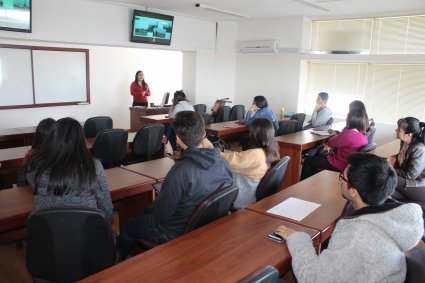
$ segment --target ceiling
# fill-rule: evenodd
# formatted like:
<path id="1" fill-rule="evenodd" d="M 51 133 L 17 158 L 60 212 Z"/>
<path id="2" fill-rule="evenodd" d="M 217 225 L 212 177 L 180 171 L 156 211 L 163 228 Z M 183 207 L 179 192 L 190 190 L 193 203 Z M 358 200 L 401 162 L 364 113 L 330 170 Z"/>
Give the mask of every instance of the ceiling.
<path id="1" fill-rule="evenodd" d="M 175 15 L 179 15 L 214 21 L 236 21 L 258 19 L 264 19 L 297 16 L 303 16 L 315 19 L 324 19 L 347 18 L 401 15 L 412 15 L 425 14 L 425 0 L 87 0 L 126 6 L 136 9 L 158 12 L 171 13 Z M 243 18 L 195 7 L 195 3 L 200 3 L 208 6 L 249 16 L 248 18 Z"/>

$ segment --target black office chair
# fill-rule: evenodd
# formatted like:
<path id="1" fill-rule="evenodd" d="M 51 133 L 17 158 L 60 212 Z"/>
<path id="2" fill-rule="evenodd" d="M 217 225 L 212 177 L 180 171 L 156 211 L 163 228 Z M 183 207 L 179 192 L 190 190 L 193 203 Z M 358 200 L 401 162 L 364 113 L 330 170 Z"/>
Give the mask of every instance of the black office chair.
<path id="1" fill-rule="evenodd" d="M 231 108 L 228 106 L 223 106 L 218 110 L 217 114 L 214 119 L 214 123 L 226 122 L 229 121 L 230 112 Z"/>
<path id="2" fill-rule="evenodd" d="M 376 149 L 377 145 L 378 144 L 372 143 L 370 144 L 369 144 L 364 147 L 359 151 L 362 152 L 366 153 L 371 151 L 375 149 Z"/>
<path id="3" fill-rule="evenodd" d="M 102 131 L 98 134 L 93 144 L 92 149 L 92 155 L 101 161 L 102 164 L 105 169 L 115 167 L 120 165 L 123 160 L 126 156 L 127 152 L 127 146 L 128 132 L 123 129 L 110 129 Z"/>
<path id="4" fill-rule="evenodd" d="M 206 105 L 204 104 L 197 104 L 193 106 L 195 111 L 195 112 L 200 113 L 206 113 Z"/>
<path id="5" fill-rule="evenodd" d="M 161 124 L 151 124 L 139 129 L 136 134 L 133 141 L 133 145 L 132 152 L 125 157 L 123 164 L 126 165 L 144 161 L 152 160 L 153 155 L 160 151 L 162 145 L 162 141 L 165 127 Z"/>
<path id="6" fill-rule="evenodd" d="M 230 121 L 240 120 L 244 119 L 245 110 L 245 106 L 243 105 L 234 105 L 231 109 L 230 111 L 229 120 Z"/>
<path id="7" fill-rule="evenodd" d="M 266 174 L 260 181 L 257 187 L 256 192 L 256 201 L 259 201 L 279 191 L 281 185 L 283 181 L 290 158 L 289 156 L 284 156 L 282 159 L 271 168 L 270 168 Z"/>
<path id="8" fill-rule="evenodd" d="M 186 225 L 184 233 L 187 233 L 210 223 L 220 218 L 225 216 L 229 214 L 230 209 L 238 194 L 239 190 L 237 186 L 230 186 L 214 193 L 209 196 L 202 201 L 197 207 L 192 214 L 189 220 Z M 143 238 L 139 238 L 138 241 L 139 245 L 144 249 L 147 250 L 157 246 L 158 244 Z"/>
<path id="9" fill-rule="evenodd" d="M 372 126 L 366 131 L 366 135 L 368 139 L 368 143 L 371 144 L 373 143 L 374 136 L 376 132 L 376 127 Z"/>
<path id="10" fill-rule="evenodd" d="M 35 282 L 75 282 L 83 278 L 100 271 L 113 265 L 115 261 L 115 256 L 114 237 L 108 222 L 100 211 L 95 209 L 78 207 L 60 207 L 56 208 L 39 209 L 29 215 L 27 229 L 28 233 L 26 259 L 27 268 Z"/>
<path id="11" fill-rule="evenodd" d="M 334 120 L 332 117 L 326 122 L 325 126 L 326 125 L 332 125 Z"/>
<path id="12" fill-rule="evenodd" d="M 297 131 L 298 121 L 296 120 L 286 120 L 279 123 L 279 127 L 276 132 L 276 136 L 279 136 L 291 133 L 295 133 Z"/>
<path id="13" fill-rule="evenodd" d="M 302 113 L 297 113 L 293 115 L 292 115 L 290 119 L 291 120 L 296 120 L 297 122 L 297 130 L 295 131 L 302 131 L 304 120 L 305 122 L 306 114 Z"/>
<path id="14" fill-rule="evenodd" d="M 84 132 L 85 138 L 94 138 L 100 132 L 107 129 L 112 129 L 113 127 L 113 122 L 112 118 L 105 116 L 100 116 L 96 117 L 93 117 L 86 120 L 84 124 Z"/>
<path id="15" fill-rule="evenodd" d="M 255 270 L 251 273 L 241 279 L 236 282 L 238 283 L 274 283 L 278 282 L 279 278 L 279 273 L 277 269 L 272 266 L 264 266 L 266 267 L 262 267 Z"/>
<path id="16" fill-rule="evenodd" d="M 407 267 L 406 278 L 404 282 L 409 283 L 415 283 L 424 282 L 425 274 L 425 247 L 417 247 L 409 251 L 406 257 L 406 265 Z"/>

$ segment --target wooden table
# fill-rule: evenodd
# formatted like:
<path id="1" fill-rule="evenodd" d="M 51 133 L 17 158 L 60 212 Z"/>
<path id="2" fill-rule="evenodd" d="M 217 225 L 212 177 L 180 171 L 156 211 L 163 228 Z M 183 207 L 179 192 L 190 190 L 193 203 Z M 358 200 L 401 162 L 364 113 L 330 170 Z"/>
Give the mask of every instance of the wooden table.
<path id="1" fill-rule="evenodd" d="M 25 128 L 0 129 L 0 149 L 6 148 L 23 146 L 30 145 L 32 142 L 33 136 L 35 131 L 31 132 L 25 132 L 28 130 L 26 126 Z"/>
<path id="2" fill-rule="evenodd" d="M 381 157 L 387 158 L 400 152 L 400 140 L 398 140 L 398 139 L 391 142 L 390 142 L 378 147 L 370 152 L 371 153 Z"/>
<path id="3" fill-rule="evenodd" d="M 119 264 L 84 279 L 80 282 L 208 282 L 235 282 L 259 267 L 267 265 L 276 266 L 282 275 L 290 269 L 290 256 L 286 244 L 273 242 L 265 236 L 276 229 L 279 225 L 284 224 L 296 229 L 308 233 L 317 247 L 320 239 L 318 231 L 254 212 L 243 209 L 182 236 L 174 240 L 131 258 Z"/>
<path id="4" fill-rule="evenodd" d="M 143 162 L 125 166 L 122 166 L 122 168 L 135 172 L 154 179 L 158 182 L 162 182 L 167 174 L 175 163 L 173 159 L 167 157 Z"/>
<path id="5" fill-rule="evenodd" d="M 135 132 L 142 126 L 139 117 L 141 116 L 145 116 L 163 114 L 167 114 L 169 111 L 170 107 L 129 107 L 130 115 L 130 131 Z"/>
<path id="6" fill-rule="evenodd" d="M 169 124 L 172 120 L 172 118 L 170 118 L 169 119 L 168 114 L 159 114 L 161 115 L 157 115 L 141 116 L 139 117 L 140 123 L 140 127 L 144 127 L 145 125 L 152 124 Z"/>
<path id="7" fill-rule="evenodd" d="M 322 242 L 330 237 L 334 228 L 336 223 L 339 219 L 347 202 L 342 196 L 341 192 L 338 172 L 325 170 L 309 178 L 273 195 L 254 204 L 247 209 L 285 220 L 314 229 L 321 231 L 321 235 Z M 272 214 L 266 211 L 277 205 L 290 197 L 294 197 L 300 199 L 320 204 L 321 206 L 315 210 L 306 217 L 300 221 Z"/>
<path id="8" fill-rule="evenodd" d="M 289 156 L 290 158 L 283 182 L 282 181 L 281 189 L 286 188 L 298 182 L 300 178 L 300 174 L 302 155 L 305 151 L 314 147 L 321 142 L 326 141 L 330 136 L 325 136 L 315 135 L 309 132 L 311 130 L 305 130 L 285 135 L 279 136 L 275 138 L 279 146 L 280 150 L 280 157 Z"/>
<path id="9" fill-rule="evenodd" d="M 129 217 L 137 215 L 142 208 L 152 204 L 153 189 L 152 185 L 157 180 L 120 168 L 113 168 L 105 170 L 111 196 L 113 202 L 118 205 L 121 226 Z M 22 187 L 4 190 L 0 190 L 0 244 L 7 243 L 15 239 L 22 238 L 26 233 L 20 229 L 26 226 L 28 215 L 35 209 L 34 198 L 30 186 Z"/>
<path id="10" fill-rule="evenodd" d="M 240 124 L 235 121 L 227 121 L 229 122 L 225 122 L 209 124 L 205 125 L 205 130 L 207 133 L 215 135 L 219 137 L 226 142 L 239 141 L 242 135 L 246 133 L 247 135 L 249 132 L 249 126 L 248 126 L 244 124 Z"/>

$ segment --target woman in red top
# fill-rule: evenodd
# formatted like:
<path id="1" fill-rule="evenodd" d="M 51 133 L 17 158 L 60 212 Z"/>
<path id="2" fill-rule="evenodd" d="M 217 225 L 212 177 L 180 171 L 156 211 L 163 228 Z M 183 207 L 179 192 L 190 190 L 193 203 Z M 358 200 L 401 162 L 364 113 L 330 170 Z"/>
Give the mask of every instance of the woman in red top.
<path id="1" fill-rule="evenodd" d="M 134 82 L 131 83 L 130 90 L 131 94 L 133 97 L 133 106 L 148 106 L 148 102 L 147 97 L 150 96 L 150 92 L 148 84 L 145 82 L 144 77 L 144 73 L 140 70 L 136 72 Z"/>

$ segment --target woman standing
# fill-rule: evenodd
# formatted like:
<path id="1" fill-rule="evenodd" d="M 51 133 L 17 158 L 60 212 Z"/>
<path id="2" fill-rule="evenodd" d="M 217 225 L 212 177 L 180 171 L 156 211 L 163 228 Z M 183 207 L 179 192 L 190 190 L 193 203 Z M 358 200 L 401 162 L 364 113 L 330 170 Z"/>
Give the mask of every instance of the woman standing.
<path id="1" fill-rule="evenodd" d="M 100 162 L 92 157 L 86 146 L 83 131 L 79 122 L 71 118 L 64 118 L 57 121 L 52 128 L 45 144 L 39 153 L 31 159 L 29 163 L 27 176 L 29 183 L 34 191 L 36 208 L 41 208 L 63 206 L 79 206 L 95 208 L 100 210 L 108 221 L 112 215 L 112 203 L 104 170 Z"/>
<path id="2" fill-rule="evenodd" d="M 148 101 L 147 97 L 151 95 L 148 84 L 146 83 L 144 79 L 144 75 L 143 71 L 137 71 L 135 75 L 135 80 L 131 83 L 130 90 L 131 94 L 133 97 L 133 106 L 148 106 Z"/>
<path id="3" fill-rule="evenodd" d="M 417 201 L 425 201 L 425 159 L 424 130 L 425 123 L 421 122 L 417 119 L 413 117 L 407 117 L 399 120 L 398 119 L 396 132 L 397 138 L 401 140 L 400 151 L 397 155 L 392 156 L 388 159 L 395 169 L 398 177 L 398 182 L 393 197 L 397 199 L 405 199 Z"/>
<path id="4" fill-rule="evenodd" d="M 229 151 L 221 154 L 228 161 L 231 168 L 234 173 L 234 182 L 239 188 L 239 193 L 234 203 L 234 208 L 243 208 L 257 201 L 255 195 L 256 189 L 261 179 L 266 173 L 280 158 L 279 151 L 279 147 L 275 139 L 275 132 L 272 124 L 267 118 L 258 118 L 251 122 L 249 137 L 249 145 L 250 149 L 240 152 Z"/>

